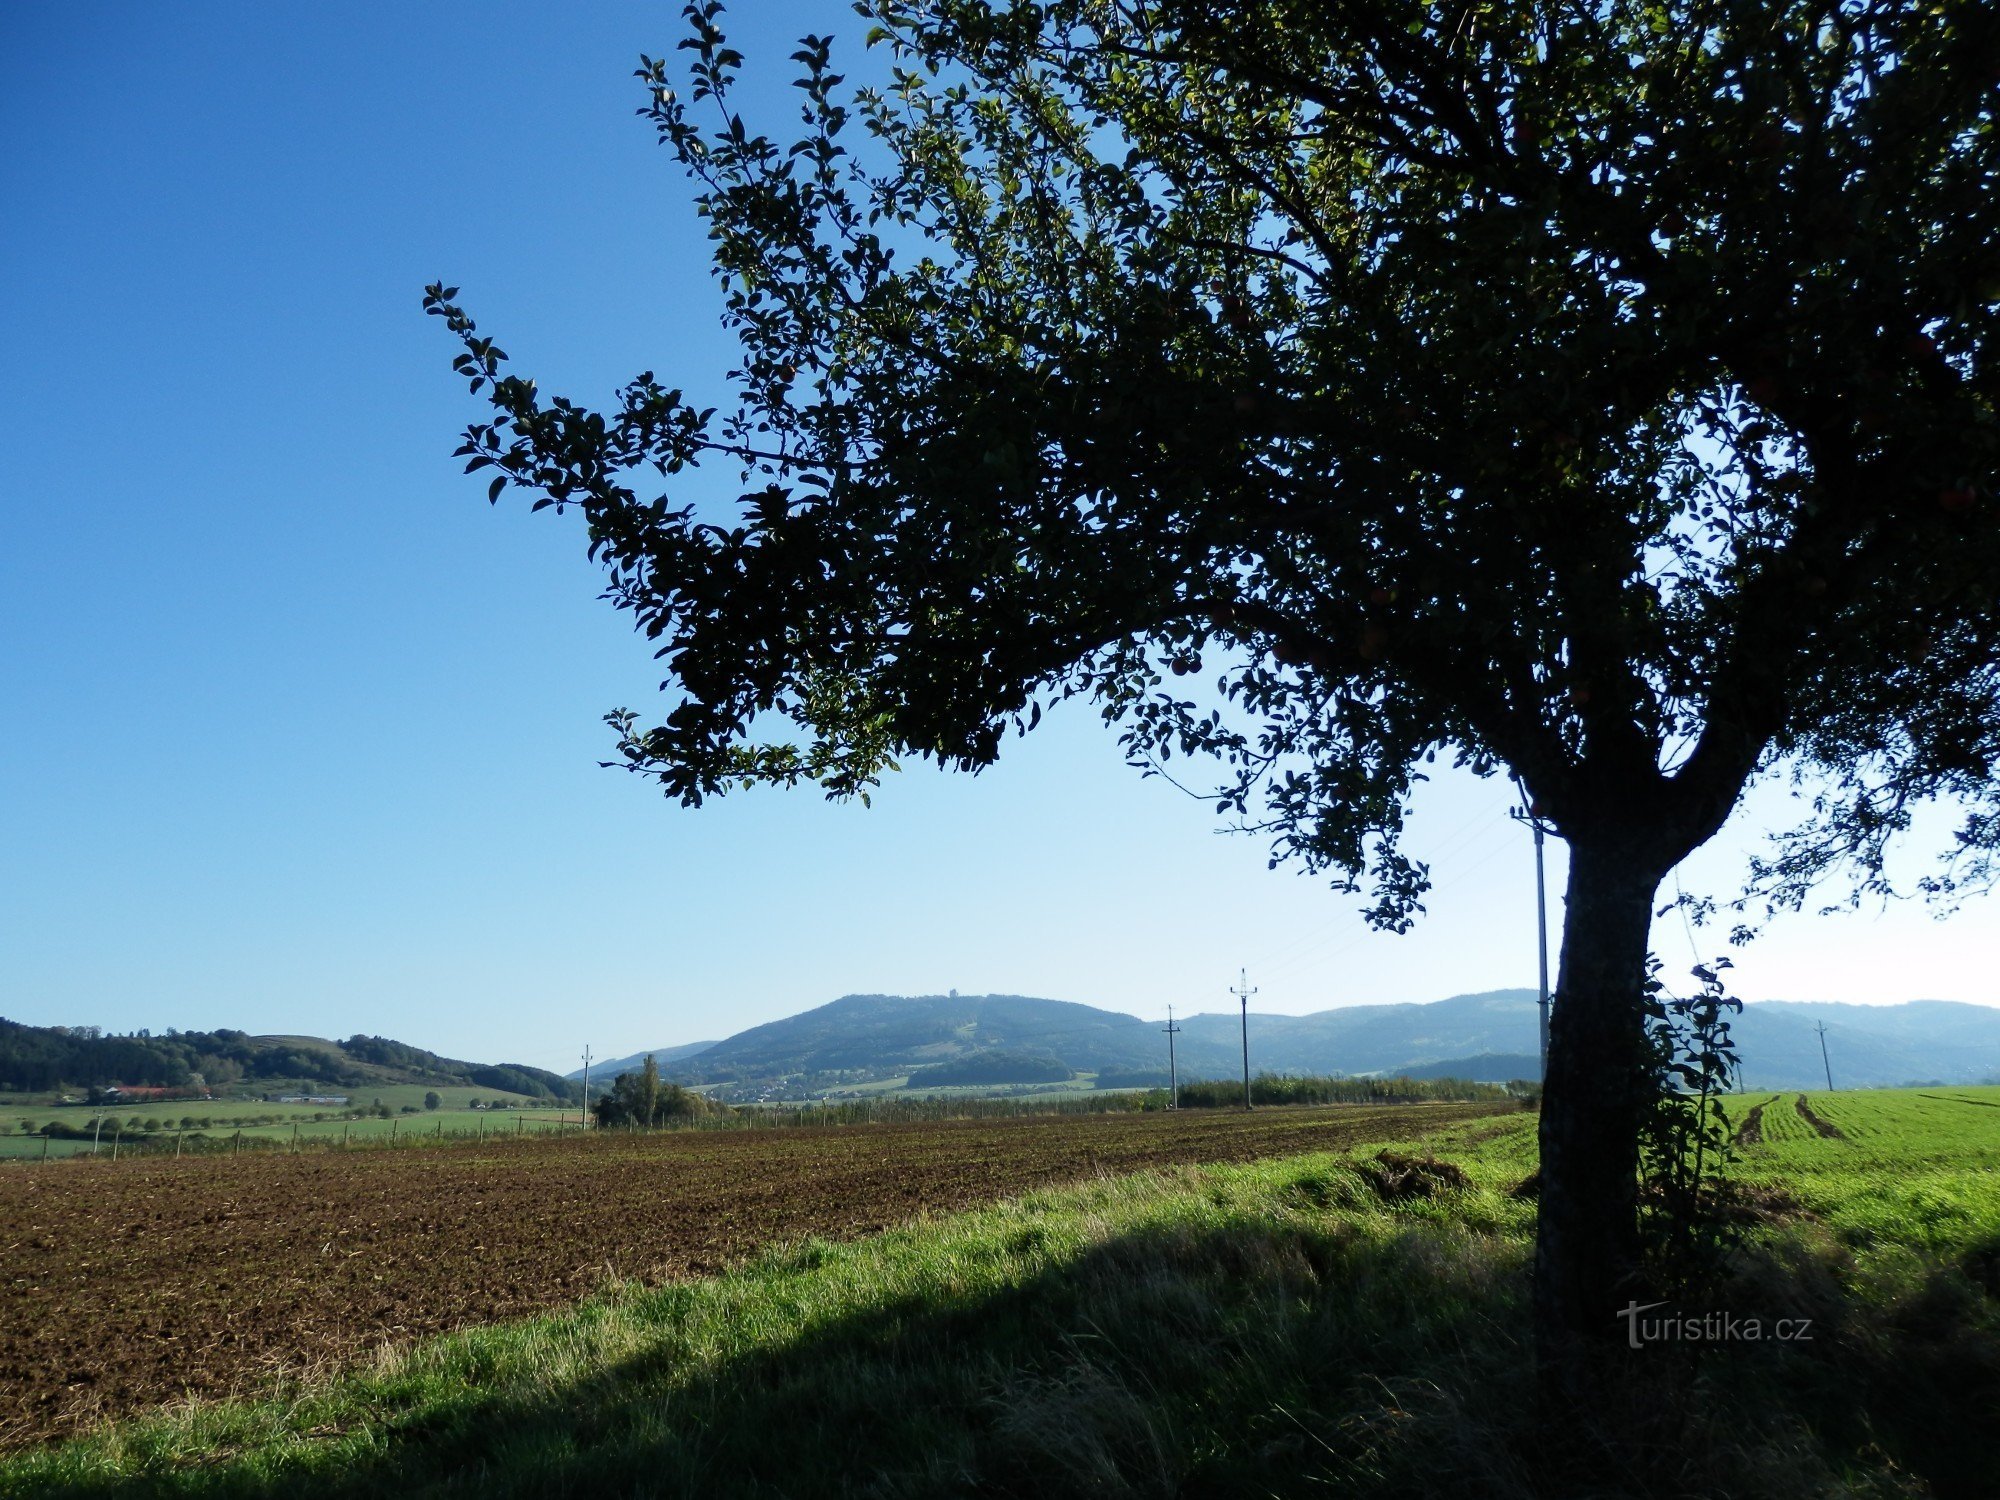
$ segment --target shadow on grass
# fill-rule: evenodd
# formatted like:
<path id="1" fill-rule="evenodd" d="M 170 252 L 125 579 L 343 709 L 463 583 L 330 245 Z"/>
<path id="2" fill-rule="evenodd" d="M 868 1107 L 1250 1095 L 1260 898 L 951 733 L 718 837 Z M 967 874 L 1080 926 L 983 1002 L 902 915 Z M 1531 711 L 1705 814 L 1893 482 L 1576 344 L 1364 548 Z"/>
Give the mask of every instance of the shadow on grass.
<path id="1" fill-rule="evenodd" d="M 1356 1179 L 1322 1172 L 1281 1188 L 1277 1213 L 1218 1222 L 1152 1221 L 1065 1250 L 1030 1216 L 999 1224 L 970 1253 L 929 1263 L 915 1240 L 881 1294 L 826 1288 L 856 1247 L 797 1246 L 742 1273 L 734 1300 L 694 1287 L 640 1294 L 603 1314 L 624 1327 L 623 1351 L 558 1379 L 519 1347 L 453 1340 L 394 1374 L 363 1379 L 233 1436 L 226 1424 L 124 1448 L 118 1474 L 49 1476 L 32 1492 L 45 1495 L 356 1496 L 1234 1496 L 1449 1493 L 1456 1496 L 1992 1494 L 1984 1443 L 1997 1390 L 1994 1302 L 1968 1277 L 1940 1269 L 1891 1309 L 1864 1308 L 1827 1261 L 1806 1252 L 1751 1261 L 1728 1295 L 1822 1321 L 1823 1341 L 1782 1349 L 1648 1350 L 1608 1376 L 1601 1409 L 1538 1424 L 1530 1407 L 1524 1243 L 1434 1218 L 1344 1217 Z"/>

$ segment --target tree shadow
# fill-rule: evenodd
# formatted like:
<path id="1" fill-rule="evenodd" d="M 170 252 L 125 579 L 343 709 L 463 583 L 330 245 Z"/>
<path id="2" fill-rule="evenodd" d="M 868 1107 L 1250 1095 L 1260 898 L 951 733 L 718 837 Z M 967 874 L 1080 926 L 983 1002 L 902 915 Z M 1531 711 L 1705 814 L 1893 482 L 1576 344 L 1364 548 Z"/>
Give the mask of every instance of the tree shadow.
<path id="1" fill-rule="evenodd" d="M 971 1293 L 950 1280 L 759 1334 L 750 1353 L 692 1358 L 674 1321 L 691 1303 L 669 1287 L 626 1308 L 657 1334 L 577 1379 L 481 1384 L 476 1360 L 452 1365 L 465 1379 L 442 1399 L 437 1385 L 385 1383 L 350 1407 L 346 1433 L 306 1432 L 309 1441 L 175 1459 L 159 1453 L 137 1472 L 42 1493 L 107 1497 L 165 1493 L 267 1500 L 344 1496 L 1258 1496 L 1336 1493 L 1490 1496 L 1905 1493 L 1894 1473 L 1920 1473 L 1941 1496 L 1986 1494 L 1983 1407 L 1999 1390 L 1992 1300 L 1948 1269 L 1892 1314 L 1869 1317 L 1818 1263 L 1756 1265 L 1746 1287 L 1828 1319 L 1818 1348 L 1656 1352 L 1608 1375 L 1600 1410 L 1537 1416 L 1531 1406 L 1522 1245 L 1419 1219 L 1364 1229 L 1320 1206 L 1351 1188 L 1333 1186 L 1306 1177 L 1285 1190 L 1289 1213 L 1225 1226 L 1149 1223 L 1058 1259 L 1045 1255 L 1038 1225 L 1017 1226 L 993 1254 L 1043 1261 L 1035 1273 Z M 821 1248 L 810 1245 L 763 1263 L 791 1291 L 741 1299 L 739 1314 L 771 1323 L 792 1292 L 807 1298 Z"/>

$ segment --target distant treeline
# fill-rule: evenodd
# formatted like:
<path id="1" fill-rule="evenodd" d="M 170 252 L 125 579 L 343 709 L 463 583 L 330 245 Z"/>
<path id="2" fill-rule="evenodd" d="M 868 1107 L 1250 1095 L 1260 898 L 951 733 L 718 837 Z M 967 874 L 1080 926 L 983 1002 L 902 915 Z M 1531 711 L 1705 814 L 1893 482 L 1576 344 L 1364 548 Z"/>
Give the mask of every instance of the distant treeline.
<path id="1" fill-rule="evenodd" d="M 1498 1101 L 1524 1097 L 1536 1090 L 1526 1083 L 1504 1085 L 1446 1078 L 1434 1079 L 1296 1076 L 1259 1074 L 1251 1080 L 1252 1105 L 1394 1104 L 1437 1101 L 1468 1102 Z M 1233 1080 L 1199 1080 L 1180 1083 L 1179 1098 L 1182 1108 L 1221 1108 L 1241 1106 L 1243 1095 L 1241 1078 Z M 1154 1091 L 1163 1099 L 1166 1091 Z"/>
<path id="2" fill-rule="evenodd" d="M 1013 1098 L 879 1096 L 875 1098 L 793 1106 L 738 1106 L 726 1113 L 665 1121 L 667 1128 L 745 1129 L 1058 1115 L 1164 1111 L 1170 1105 L 1168 1089 L 1047 1094 Z M 1496 1102 L 1533 1097 L 1532 1085 L 1499 1085 L 1448 1079 L 1301 1078 L 1261 1075 L 1252 1080 L 1252 1102 L 1256 1105 L 1402 1104 L 1422 1102 Z M 1224 1108 L 1241 1104 L 1242 1087 L 1240 1081 L 1182 1083 L 1180 1094 L 1183 1108 Z"/>
<path id="3" fill-rule="evenodd" d="M 1143 1070 L 1100 1070 L 1095 1077 L 1095 1087 L 1102 1089 L 1166 1089 L 1171 1081 L 1168 1069 L 1147 1069 Z"/>
<path id="4" fill-rule="evenodd" d="M 1097 1094 L 1078 1092 L 1009 1098 L 891 1094 L 815 1105 L 736 1106 L 729 1114 L 675 1123 L 696 1128 L 763 1128 L 1001 1118 L 1040 1115 L 1123 1113 L 1163 1107 L 1138 1094 Z"/>
<path id="5" fill-rule="evenodd" d="M 555 1074 L 519 1065 L 485 1065 L 461 1062 L 381 1037 L 356 1036 L 327 1047 L 253 1036 L 237 1030 L 147 1032 L 107 1036 L 99 1027 L 32 1027 L 0 1018 L 0 1091 L 35 1092 L 120 1085 L 177 1089 L 201 1085 L 211 1088 L 261 1079 L 323 1083 L 352 1089 L 383 1081 L 386 1072 L 404 1075 L 404 1081 L 458 1084 L 574 1102 L 582 1098 L 579 1086 Z"/>
<path id="6" fill-rule="evenodd" d="M 990 1048 L 942 1063 L 916 1068 L 910 1073 L 906 1087 L 910 1089 L 951 1086 L 1054 1083 L 1067 1082 L 1074 1076 L 1073 1070 L 1059 1058 L 1041 1049 L 1014 1050 Z"/>
<path id="7" fill-rule="evenodd" d="M 548 1071 L 519 1064 L 474 1064 L 446 1058 L 422 1049 L 379 1036 L 355 1035 L 338 1044 L 345 1054 L 376 1066 L 421 1076 L 418 1081 L 464 1082 L 473 1086 L 543 1098 L 583 1102 L 582 1084 Z"/>

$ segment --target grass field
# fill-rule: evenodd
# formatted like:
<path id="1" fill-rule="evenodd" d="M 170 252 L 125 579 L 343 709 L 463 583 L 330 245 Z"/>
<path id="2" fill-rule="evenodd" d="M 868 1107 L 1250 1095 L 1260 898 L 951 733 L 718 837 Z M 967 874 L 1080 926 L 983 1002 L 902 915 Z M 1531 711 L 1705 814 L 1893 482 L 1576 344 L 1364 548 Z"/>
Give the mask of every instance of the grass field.
<path id="1" fill-rule="evenodd" d="M 117 1106 L 52 1105 L 45 1099 L 0 1099 L 0 1160 L 93 1154 L 91 1140 L 44 1139 L 21 1128 L 24 1121 L 34 1128 L 52 1120 L 85 1131 L 101 1116 L 97 1154 L 108 1155 L 118 1134 L 126 1140 L 170 1140 L 189 1116 L 206 1136 L 228 1136 L 242 1130 L 247 1139 L 288 1144 L 295 1128 L 303 1139 L 366 1141 L 395 1132 L 399 1138 L 415 1131 L 459 1135 L 558 1128 L 561 1110 L 524 1096 L 487 1089 L 438 1085 L 439 1110 L 424 1110 L 423 1103 L 430 1085 L 383 1084 L 348 1090 L 313 1089 L 348 1094 L 350 1105 L 283 1104 L 250 1097 L 125 1103 Z M 393 1113 L 390 1118 L 340 1119 L 351 1109 L 368 1109 L 378 1100 Z M 505 1102 L 508 1109 L 471 1109 L 474 1099 L 488 1105 Z M 572 1105 L 566 1115 L 573 1128 L 582 1112 Z M 146 1121 L 159 1121 L 158 1130 L 146 1129 Z"/>
<path id="2" fill-rule="evenodd" d="M 1809 1341 L 1647 1347 L 1607 1378 L 1597 1411 L 1568 1413 L 1558 1443 L 1530 1416 L 1526 1292 L 1535 1206 L 1519 1187 L 1535 1165 L 1532 1116 L 1499 1113 L 1445 1124 L 1422 1143 L 1464 1174 L 1374 1154 L 1408 1125 L 1350 1129 L 1332 1142 L 1266 1137 L 1243 1165 L 1169 1165 L 1044 1189 L 845 1242 L 794 1221 L 719 1273 L 649 1285 L 626 1274 L 577 1308 L 406 1345 L 346 1374 L 302 1379 L 262 1397 L 159 1414 L 0 1463 L 0 1493 L 27 1495 L 1305 1495 L 1990 1496 L 2000 1487 L 1989 1448 L 2000 1414 L 2000 1090 L 1948 1089 L 1744 1097 L 1734 1118 L 1763 1103 L 1764 1135 L 1743 1147 L 1736 1173 L 1759 1206 L 1712 1305 L 1809 1322 Z M 886 1183 L 906 1180 L 919 1159 L 876 1148 L 897 1126 L 687 1138 L 750 1152 L 843 1139 Z M 1162 1123 L 1130 1116 L 1041 1122 L 1050 1144 Z M 944 1166 L 952 1180 L 1006 1150 L 983 1123 Z M 1305 1111 L 1164 1121 L 1173 1130 L 1276 1125 Z M 590 1151 L 550 1143 L 525 1149 L 552 1168 Z M 838 1202 L 858 1201 L 858 1179 L 836 1174 L 820 1185 Z M 812 1181 L 802 1156 L 775 1177 Z M 62 1169 L 103 1183 L 114 1174 L 96 1166 Z M 1145 1164 L 1097 1156 L 1100 1174 Z"/>
<path id="3" fill-rule="evenodd" d="M 1961 1087 L 1768 1094 L 1756 1091 L 1732 1102 L 1732 1120 L 1760 1106 L 1761 1143 L 1743 1146 L 1739 1177 L 1783 1187 L 1796 1196 L 1855 1253 L 1917 1251 L 1947 1253 L 1980 1244 L 2000 1246 L 2000 1087 Z"/>

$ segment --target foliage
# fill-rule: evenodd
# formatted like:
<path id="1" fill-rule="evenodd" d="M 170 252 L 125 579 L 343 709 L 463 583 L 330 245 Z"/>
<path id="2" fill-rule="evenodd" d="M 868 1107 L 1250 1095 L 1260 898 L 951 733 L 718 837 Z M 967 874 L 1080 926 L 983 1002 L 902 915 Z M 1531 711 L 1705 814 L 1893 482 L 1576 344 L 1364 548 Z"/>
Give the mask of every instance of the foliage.
<path id="1" fill-rule="evenodd" d="M 252 1038 L 238 1031 L 147 1033 L 107 1036 L 97 1026 L 35 1027 L 0 1019 L 0 1088 L 27 1091 L 53 1090 L 63 1086 L 88 1088 L 114 1084 L 175 1088 L 188 1087 L 198 1078 L 218 1081 L 269 1065 L 274 1071 L 260 1076 L 317 1076 L 282 1070 L 286 1066 L 324 1066 L 324 1058 L 304 1057 L 284 1047 L 260 1048 Z"/>
<path id="2" fill-rule="evenodd" d="M 462 1083 L 534 1097 L 581 1102 L 580 1086 L 549 1071 L 520 1064 L 481 1065 L 445 1058 L 429 1051 L 381 1037 L 356 1035 L 338 1044 L 343 1053 L 423 1081 Z"/>
<path id="3" fill-rule="evenodd" d="M 600 1127 L 624 1126 L 650 1129 L 719 1112 L 724 1109 L 678 1084 L 662 1081 L 655 1055 L 648 1053 L 639 1072 L 620 1073 L 609 1090 L 592 1107 Z"/>
<path id="4" fill-rule="evenodd" d="M 1396 849 L 1410 783 L 1435 753 L 1518 772 L 1565 836 L 1617 826 L 1670 862 L 1713 830 L 1756 765 L 1780 754 L 1841 774 L 1865 740 L 1872 761 L 1989 790 L 1996 644 L 1992 331 L 2000 304 L 1988 6 L 1954 2 L 1308 7 L 1272 0 L 1244 14 L 1176 3 L 872 4 L 892 81 L 845 98 L 824 37 L 798 50 L 805 129 L 790 146 L 754 131 L 732 102 L 740 62 L 713 0 L 689 5 L 687 98 L 662 61 L 647 61 L 648 115 L 697 187 L 742 359 L 727 408 L 704 407 L 644 374 L 604 414 L 540 394 L 438 286 L 427 303 L 464 341 L 460 370 L 494 405 L 464 446 L 469 465 L 584 513 L 610 592 L 669 661 L 680 700 L 654 729 L 618 715 L 625 760 L 689 803 L 744 781 L 817 781 L 837 796 L 863 792 L 901 755 L 976 769 L 1055 697 L 1093 696 L 1141 765 L 1206 751 L 1232 769 L 1216 800 L 1297 854 L 1351 882 L 1373 865 L 1377 921 L 1406 923 L 1424 878 Z M 670 497 L 681 473 L 708 460 L 743 470 L 741 509 L 718 517 Z M 755 742 L 780 717 L 808 732 L 798 745 Z M 647 470 L 667 478 L 669 498 L 639 493 Z M 1206 665 L 1214 692 L 1182 693 Z"/>
<path id="5" fill-rule="evenodd" d="M 1700 988 L 1686 998 L 1667 992 L 1655 976 L 1648 979 L 1653 1104 L 1641 1134 L 1642 1224 L 1648 1232 L 1656 1269 L 1676 1289 L 1697 1284 L 1718 1272 L 1729 1222 L 1724 1212 L 1724 1176 L 1732 1156 L 1732 1132 L 1723 1097 L 1733 1090 L 1740 1062 L 1728 1018 L 1741 1013 L 1742 1001 L 1728 994 L 1720 973 L 1733 965 L 1722 957 L 1711 966 L 1697 965 L 1692 971 Z"/>
<path id="6" fill-rule="evenodd" d="M 504 1090 L 534 1097 L 580 1102 L 578 1085 L 547 1071 L 519 1065 L 490 1066 L 458 1061 L 381 1037 L 355 1036 L 338 1043 L 281 1037 L 254 1037 L 238 1030 L 141 1032 L 107 1036 L 98 1027 L 35 1027 L 0 1019 L 0 1090 L 42 1092 L 68 1087 L 90 1089 L 111 1085 L 181 1088 L 217 1087 L 244 1079 L 301 1081 L 356 1088 L 388 1077 Z"/>
<path id="7" fill-rule="evenodd" d="M 987 1084 L 1068 1082 L 1074 1075 L 1073 1070 L 1059 1058 L 1041 1048 L 989 1048 L 958 1058 L 912 1070 L 906 1086 L 910 1088 Z"/>
<path id="8" fill-rule="evenodd" d="M 1373 0 L 1357 4 L 1180 0 L 865 0 L 886 76 L 850 91 L 822 36 L 795 51 L 802 124 L 787 143 L 743 119 L 720 0 L 689 0 L 682 70 L 644 59 L 645 113 L 694 185 L 740 360 L 718 405 L 642 373 L 603 411 L 541 394 L 439 283 L 424 302 L 461 343 L 456 368 L 491 406 L 460 447 L 469 469 L 582 518 L 610 598 L 660 651 L 672 700 L 657 724 L 614 713 L 623 762 L 686 804 L 753 782 L 864 796 L 904 757 L 977 771 L 1063 698 L 1094 702 L 1144 771 L 1191 756 L 1216 769 L 1216 810 L 1366 900 L 1371 922 L 1402 931 L 1419 912 L 1428 872 L 1400 848 L 1411 792 L 1437 758 L 1514 776 L 1569 846 L 1572 889 L 1550 1040 L 1539 1313 L 1549 1328 L 1596 1329 L 1636 1247 L 1636 1153 L 1646 1107 L 1642 986 L 1653 897 L 1666 873 L 1719 829 L 1754 776 L 1787 767 L 1827 790 L 1761 874 L 1778 900 L 1858 858 L 1861 874 L 1923 795 L 1963 802 L 1970 848 L 2000 835 L 1994 728 L 2000 721 L 2000 416 L 2000 142 L 1993 75 L 2000 11 L 1984 0 Z M 738 477 L 734 505 L 697 505 L 687 471 L 711 463 Z"/>
<path id="9" fill-rule="evenodd" d="M 1288 1106 L 1346 1104 L 1399 1104 L 1446 1100 L 1469 1101 L 1501 1100 L 1511 1097 L 1510 1088 L 1449 1078 L 1425 1079 L 1366 1077 L 1314 1077 L 1259 1073 L 1251 1081 L 1251 1099 L 1254 1106 Z M 1178 1097 L 1183 1108 L 1234 1108 L 1242 1105 L 1243 1091 L 1241 1080 L 1183 1080 Z"/>

